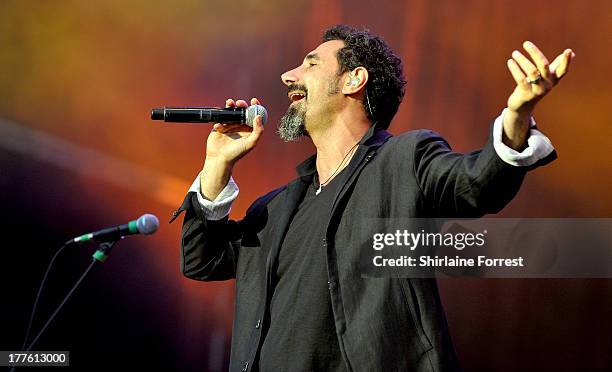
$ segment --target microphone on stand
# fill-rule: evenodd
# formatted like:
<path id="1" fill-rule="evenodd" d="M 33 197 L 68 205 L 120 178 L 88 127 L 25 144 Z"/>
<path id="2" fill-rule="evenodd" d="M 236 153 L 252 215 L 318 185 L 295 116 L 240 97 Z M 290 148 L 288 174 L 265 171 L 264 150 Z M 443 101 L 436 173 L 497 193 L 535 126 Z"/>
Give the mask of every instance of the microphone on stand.
<path id="1" fill-rule="evenodd" d="M 90 242 L 90 241 L 103 242 L 115 241 L 129 235 L 140 234 L 149 235 L 155 233 L 159 227 L 159 220 L 155 215 L 149 214 L 145 214 L 135 220 L 131 221 L 126 224 L 118 225 L 103 229 L 77 237 L 68 241 L 67 244 L 74 243 L 80 244 Z"/>

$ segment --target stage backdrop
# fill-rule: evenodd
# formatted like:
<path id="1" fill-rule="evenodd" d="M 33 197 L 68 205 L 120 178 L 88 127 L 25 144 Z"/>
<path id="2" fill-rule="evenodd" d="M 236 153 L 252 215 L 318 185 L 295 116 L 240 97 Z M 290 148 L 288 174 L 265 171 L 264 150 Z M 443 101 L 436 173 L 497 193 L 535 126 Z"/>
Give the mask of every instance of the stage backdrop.
<path id="1" fill-rule="evenodd" d="M 0 199 L 2 207 L 2 302 L 0 350 L 19 350 L 36 288 L 52 254 L 68 237 L 132 219 L 145 212 L 158 214 L 163 224 L 155 236 L 129 238 L 117 245 L 107 263 L 96 269 L 41 339 L 37 350 L 71 350 L 73 370 L 107 370 L 119 365 L 141 369 L 157 367 L 167 370 L 222 370 L 227 367 L 233 310 L 233 282 L 199 283 L 181 277 L 179 262 L 180 220 L 169 226 L 167 221 L 203 164 L 208 126 L 166 125 L 148 120 L 151 107 L 225 104 L 224 99 L 258 97 L 269 110 L 270 120 L 259 146 L 236 167 L 234 176 L 242 189 L 231 216 L 239 219 L 257 196 L 294 178 L 294 166 L 314 151 L 308 140 L 287 144 L 277 138 L 275 126 L 288 105 L 280 74 L 300 64 L 305 54 L 316 47 L 325 28 L 338 23 L 365 26 L 383 37 L 403 59 L 408 84 L 405 99 L 390 129 L 394 133 L 426 127 L 440 132 L 459 151 L 470 151 L 483 145 L 491 121 L 500 113 L 514 84 L 505 62 L 524 40 L 532 40 L 551 58 L 569 46 L 578 54 L 568 76 L 537 108 L 536 121 L 558 149 L 559 160 L 530 174 L 518 196 L 500 215 L 516 217 L 610 217 L 612 209 L 611 186 L 610 66 L 611 2 L 607 1 L 329 1 L 106 1 L 3 1 L 0 7 Z M 440 285 L 458 355 L 465 370 L 495 370 L 612 368 L 612 280 L 444 280 Z M 34 329 L 38 328 L 89 261 L 94 247 L 74 247 L 63 253 L 51 275 Z"/>

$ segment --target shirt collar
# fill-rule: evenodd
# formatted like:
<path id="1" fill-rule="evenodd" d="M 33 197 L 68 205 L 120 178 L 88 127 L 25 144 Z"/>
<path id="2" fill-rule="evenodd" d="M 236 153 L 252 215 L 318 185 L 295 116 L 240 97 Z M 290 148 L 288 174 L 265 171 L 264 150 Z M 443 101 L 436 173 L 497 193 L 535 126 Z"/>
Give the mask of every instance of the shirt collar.
<path id="1" fill-rule="evenodd" d="M 368 130 L 359 142 L 360 148 L 361 146 L 372 147 L 378 147 L 384 143 L 391 135 L 391 134 L 379 126 L 376 121 Z M 308 158 L 296 167 L 296 171 L 300 177 L 309 177 L 316 172 L 316 153 Z"/>

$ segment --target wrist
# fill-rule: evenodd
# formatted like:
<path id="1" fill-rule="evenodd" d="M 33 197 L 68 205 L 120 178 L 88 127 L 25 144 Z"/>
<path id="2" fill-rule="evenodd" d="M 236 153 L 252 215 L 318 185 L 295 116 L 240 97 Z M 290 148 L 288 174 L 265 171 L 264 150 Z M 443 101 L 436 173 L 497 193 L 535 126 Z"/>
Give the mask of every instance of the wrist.
<path id="1" fill-rule="evenodd" d="M 231 176 L 233 165 L 232 163 L 218 159 L 211 159 L 207 158 L 200 174 L 200 193 L 205 199 L 213 201 L 215 199 L 228 183 Z"/>
<path id="2" fill-rule="evenodd" d="M 522 121 L 524 120 L 528 122 L 529 122 L 529 120 L 532 115 L 532 110 L 523 108 L 524 109 L 515 109 L 507 106 L 506 110 L 506 114 L 515 119 L 518 119 Z"/>
<path id="3" fill-rule="evenodd" d="M 221 157 L 211 156 L 207 156 L 204 163 L 203 170 L 213 171 L 218 170 L 228 170 L 231 172 L 235 163 L 234 161 L 230 161 Z"/>
<path id="4" fill-rule="evenodd" d="M 526 146 L 530 123 L 531 121 L 531 111 L 523 110 L 519 111 L 507 108 L 503 118 L 502 142 L 512 149 L 519 151 L 522 151 Z"/>

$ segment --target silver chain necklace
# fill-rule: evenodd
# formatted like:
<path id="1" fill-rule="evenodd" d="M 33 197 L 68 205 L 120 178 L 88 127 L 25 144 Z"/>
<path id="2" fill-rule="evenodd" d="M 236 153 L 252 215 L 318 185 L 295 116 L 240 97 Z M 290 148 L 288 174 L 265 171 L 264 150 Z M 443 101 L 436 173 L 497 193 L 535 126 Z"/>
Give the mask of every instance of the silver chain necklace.
<path id="1" fill-rule="evenodd" d="M 317 188 L 316 195 L 319 195 L 322 190 L 323 185 L 324 186 L 331 181 L 331 180 L 338 172 L 347 159 L 349 155 L 354 150 L 355 150 L 359 143 L 358 141 L 347 153 L 344 157 L 342 161 L 336 169 L 328 179 L 324 182 L 319 183 L 318 190 Z M 316 177 L 318 178 L 318 173 Z"/>

